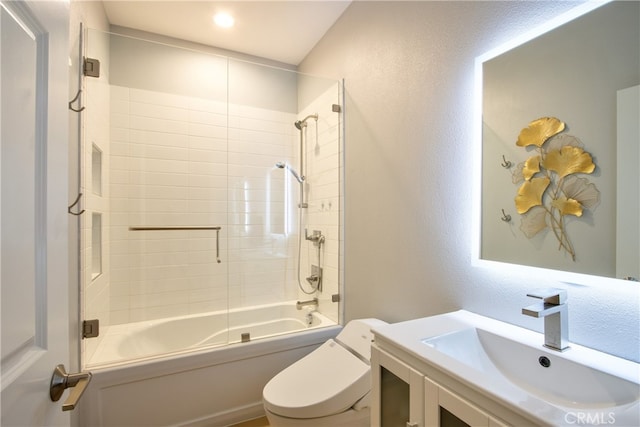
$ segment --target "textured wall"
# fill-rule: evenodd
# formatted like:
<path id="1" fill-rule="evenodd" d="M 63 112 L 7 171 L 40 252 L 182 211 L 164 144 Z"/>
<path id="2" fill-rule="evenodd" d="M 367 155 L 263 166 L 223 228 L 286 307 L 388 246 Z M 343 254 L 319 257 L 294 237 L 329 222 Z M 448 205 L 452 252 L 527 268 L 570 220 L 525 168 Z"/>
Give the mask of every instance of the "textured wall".
<path id="1" fill-rule="evenodd" d="M 473 2 L 354 2 L 300 66 L 302 72 L 345 78 L 346 96 L 345 177 L 346 246 L 345 257 L 346 319 L 374 316 L 393 322 L 462 308 L 541 331 L 543 321 L 522 316 L 519 309 L 530 303 L 525 292 L 538 287 L 557 286 L 567 288 L 570 301 L 570 340 L 634 360 L 639 360 L 639 286 L 632 283 L 616 283 L 587 278 L 579 284 L 562 283 L 549 275 L 536 276 L 518 269 L 476 267 L 471 264 L 474 145 L 474 58 L 569 9 L 577 3 L 563 2 Z"/>

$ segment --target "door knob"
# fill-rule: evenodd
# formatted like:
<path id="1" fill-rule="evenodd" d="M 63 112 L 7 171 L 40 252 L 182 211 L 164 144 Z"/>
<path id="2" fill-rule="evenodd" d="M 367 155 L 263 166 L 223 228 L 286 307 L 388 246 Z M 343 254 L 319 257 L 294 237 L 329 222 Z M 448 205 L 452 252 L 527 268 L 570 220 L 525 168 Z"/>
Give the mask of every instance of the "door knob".
<path id="1" fill-rule="evenodd" d="M 58 401 L 66 388 L 73 388 L 67 399 L 62 406 L 62 410 L 65 411 L 73 410 L 84 392 L 92 377 L 91 372 L 82 372 L 71 374 L 67 373 L 64 365 L 61 364 L 55 367 L 51 380 L 50 387 L 50 397 L 53 402 Z"/>

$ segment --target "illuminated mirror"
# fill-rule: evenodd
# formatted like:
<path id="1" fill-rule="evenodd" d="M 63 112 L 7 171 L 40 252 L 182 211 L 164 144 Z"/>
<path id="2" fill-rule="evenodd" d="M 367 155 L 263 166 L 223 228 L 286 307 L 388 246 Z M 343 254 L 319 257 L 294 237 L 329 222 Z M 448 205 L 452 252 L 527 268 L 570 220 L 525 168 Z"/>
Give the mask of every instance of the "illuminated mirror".
<path id="1" fill-rule="evenodd" d="M 610 278 L 640 278 L 640 197 L 638 116 L 640 73 L 640 2 L 619 1 L 607 3 L 587 3 L 520 41 L 485 54 L 477 60 L 478 82 L 482 87 L 481 110 L 482 119 L 481 188 L 477 249 L 479 259 Z"/>

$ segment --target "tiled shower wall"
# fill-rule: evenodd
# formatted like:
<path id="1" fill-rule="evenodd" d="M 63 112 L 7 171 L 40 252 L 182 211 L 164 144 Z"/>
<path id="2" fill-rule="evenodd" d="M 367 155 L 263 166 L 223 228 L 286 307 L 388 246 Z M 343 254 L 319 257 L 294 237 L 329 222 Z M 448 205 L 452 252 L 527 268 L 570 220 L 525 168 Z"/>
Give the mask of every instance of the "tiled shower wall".
<path id="1" fill-rule="evenodd" d="M 295 115 L 249 107 L 229 106 L 229 115 L 225 103 L 148 91 L 111 86 L 111 218 L 110 241 L 111 271 L 111 323 L 115 324 L 295 299 L 297 294 L 290 283 L 295 265 L 291 260 L 296 235 L 285 233 L 285 187 L 285 174 L 274 166 L 276 162 L 291 159 Z M 219 256 L 221 263 L 216 262 L 216 231 L 130 231 L 131 226 L 220 226 Z"/>
<path id="2" fill-rule="evenodd" d="M 331 109 L 342 101 L 338 83 L 321 82 L 318 90 L 318 79 L 300 79 L 297 86 L 312 94 L 297 104 L 307 106 L 297 115 L 278 105 L 280 101 L 295 98 L 296 84 L 275 69 L 251 66 L 232 74 L 237 104 L 202 99 L 188 90 L 189 97 L 143 87 L 144 80 L 131 78 L 131 85 L 109 84 L 109 80 L 128 79 L 137 68 L 128 68 L 124 74 L 112 63 L 132 65 L 130 55 L 123 60 L 112 39 L 91 35 L 92 54 L 102 59 L 104 72 L 99 79 L 86 79 L 87 105 L 84 143 L 83 182 L 88 215 L 83 215 L 83 279 L 84 319 L 99 318 L 102 326 L 268 303 L 311 298 L 298 290 L 297 279 L 298 234 L 298 184 L 287 171 L 275 167 L 276 162 L 284 161 L 299 169 L 299 133 L 293 121 L 316 112 L 320 117 L 305 129 L 308 208 L 303 211 L 307 230 L 320 230 L 326 238 L 321 254 L 324 271 L 324 290 L 319 296 L 321 312 L 338 322 L 339 304 L 331 301 L 331 296 L 340 292 L 341 234 L 339 226 L 343 203 L 339 182 L 342 168 L 341 115 Z M 132 226 L 194 226 L 220 226 L 219 255 L 220 263 L 216 262 L 216 231 L 130 231 Z M 318 263 L 316 250 L 310 242 L 303 241 L 301 281 L 310 274 L 310 265 Z M 85 357 L 89 358 L 98 341 L 86 340 Z M 94 179 L 96 167 L 101 168 L 99 192 Z M 100 152 L 101 162 L 92 160 L 93 146 Z M 146 50 L 145 43 L 132 58 Z M 96 263 L 100 263 L 100 273 L 94 272 Z M 98 229 L 93 219 L 100 218 Z"/>

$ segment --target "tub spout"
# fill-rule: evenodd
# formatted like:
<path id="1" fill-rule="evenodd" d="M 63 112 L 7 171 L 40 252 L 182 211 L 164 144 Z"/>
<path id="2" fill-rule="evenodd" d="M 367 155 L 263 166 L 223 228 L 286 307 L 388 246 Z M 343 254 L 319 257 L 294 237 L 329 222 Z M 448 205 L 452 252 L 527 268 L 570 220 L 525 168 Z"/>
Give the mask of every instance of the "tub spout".
<path id="1" fill-rule="evenodd" d="M 314 305 L 318 306 L 318 299 L 316 298 L 311 299 L 313 300 L 301 301 L 297 301 L 296 306 L 297 309 L 300 310 L 305 306 Z"/>

